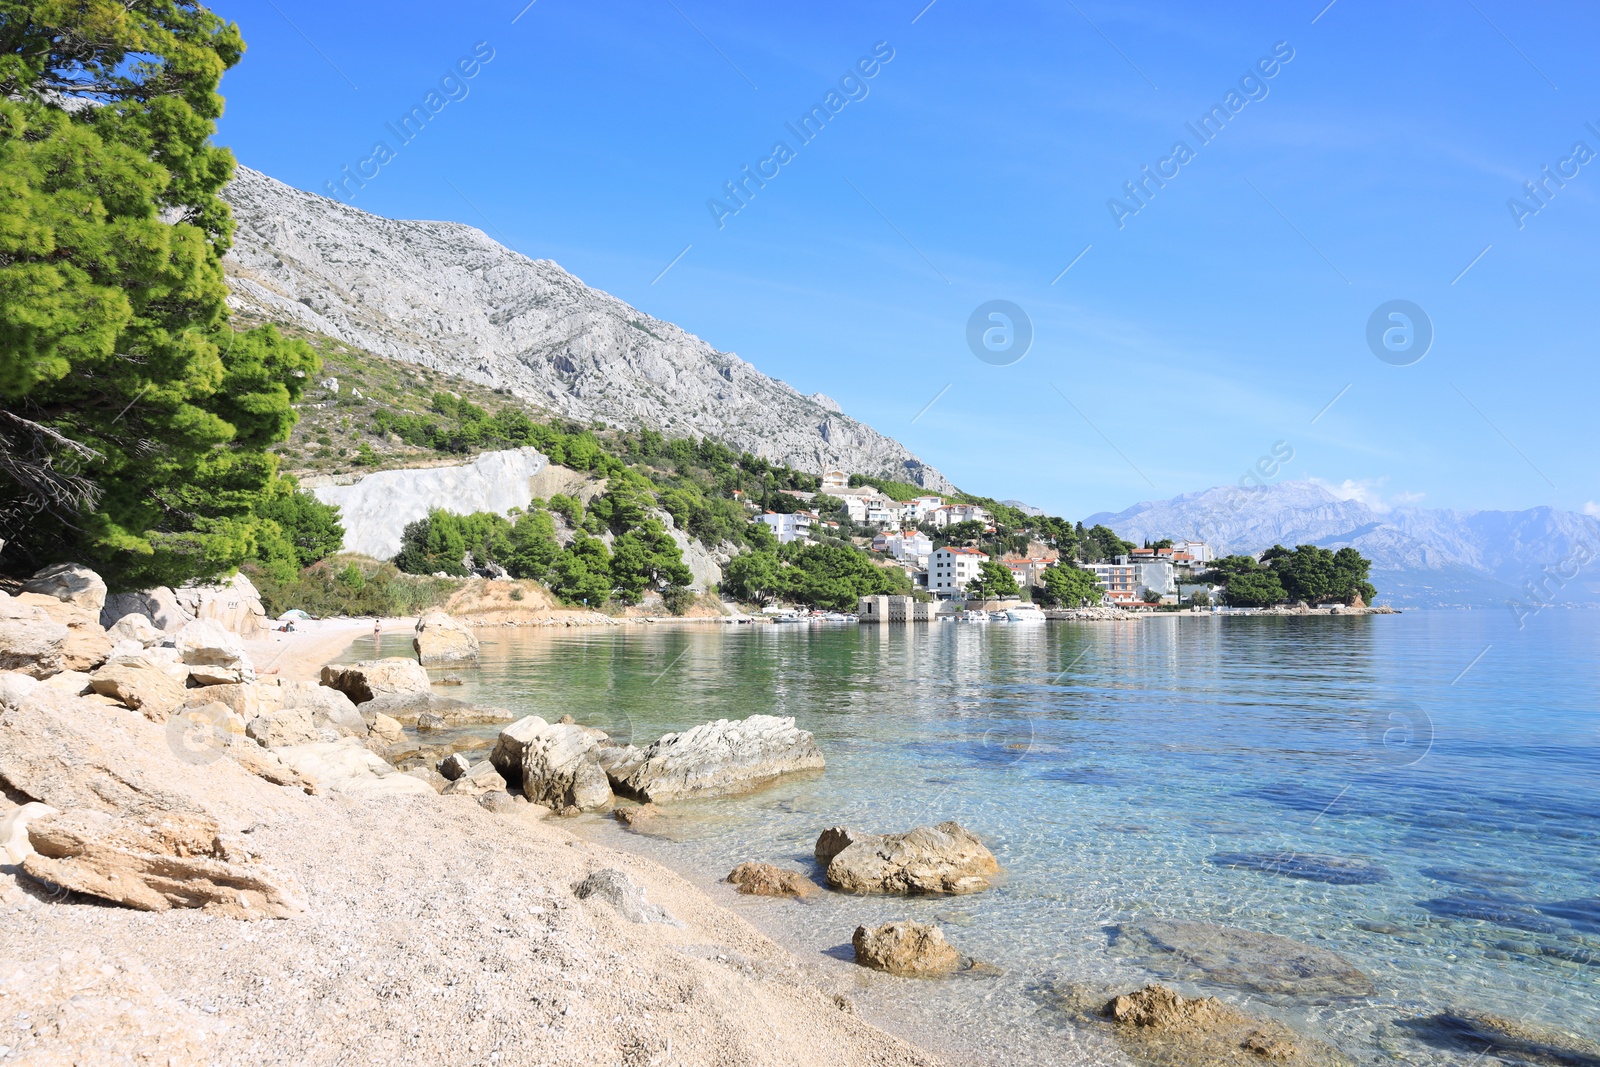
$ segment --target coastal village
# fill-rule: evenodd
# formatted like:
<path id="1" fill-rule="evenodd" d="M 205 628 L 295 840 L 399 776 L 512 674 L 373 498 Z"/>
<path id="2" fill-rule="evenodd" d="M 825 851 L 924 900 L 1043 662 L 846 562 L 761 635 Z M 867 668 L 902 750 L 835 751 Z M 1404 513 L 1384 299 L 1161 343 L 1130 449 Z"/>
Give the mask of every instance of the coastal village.
<path id="1" fill-rule="evenodd" d="M 970 600 L 1002 608 L 1031 599 L 1031 590 L 1045 586 L 1045 572 L 1057 567 L 1078 568 L 1091 574 L 1106 607 L 1129 610 L 1153 610 L 1165 605 L 1211 606 L 1217 589 L 1201 578 L 1216 555 L 1212 546 L 1200 541 L 1182 540 L 1158 547 L 1137 547 L 1107 562 L 1077 563 L 1041 541 L 1029 541 L 1027 552 L 992 555 L 979 548 L 949 543 L 943 535 L 957 525 L 973 523 L 989 536 L 996 532 L 994 517 L 986 507 L 971 503 L 948 503 L 940 495 L 922 495 L 898 501 L 871 484 L 852 485 L 849 475 L 836 469 L 823 472 L 819 493 L 787 492 L 805 504 L 832 497 L 840 506 L 829 513 L 813 507 L 786 513 L 767 510 L 756 517 L 771 528 L 780 545 L 825 536 L 840 537 L 842 517 L 857 531 L 851 541 L 907 573 L 914 591 L 913 597 L 863 598 L 859 614 L 863 621 L 876 621 L 892 610 L 891 622 L 960 613 Z M 1009 572 L 1017 591 L 1013 596 L 968 595 L 983 573 L 981 564 L 995 562 Z M 1021 511 L 1043 513 L 1011 500 L 1007 503 Z M 1086 603 L 1062 606 L 1066 611 L 1090 606 Z M 887 607 L 878 601 L 896 601 Z"/>

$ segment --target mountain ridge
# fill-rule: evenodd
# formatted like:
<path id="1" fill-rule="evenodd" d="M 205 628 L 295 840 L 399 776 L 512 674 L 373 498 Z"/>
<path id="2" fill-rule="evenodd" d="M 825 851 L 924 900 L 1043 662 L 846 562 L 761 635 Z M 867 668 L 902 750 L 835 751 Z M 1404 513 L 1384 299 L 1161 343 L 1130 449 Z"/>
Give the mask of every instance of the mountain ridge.
<path id="1" fill-rule="evenodd" d="M 1600 551 L 1600 520 L 1545 506 L 1516 511 L 1437 509 L 1403 506 L 1380 510 L 1358 500 L 1342 499 L 1318 482 L 1287 481 L 1269 485 L 1216 487 L 1160 501 L 1143 501 L 1119 513 L 1101 512 L 1083 521 L 1105 523 L 1124 537 L 1136 540 L 1189 537 L 1209 542 L 1220 553 L 1257 553 L 1275 544 L 1309 543 L 1329 548 L 1353 547 L 1373 561 L 1373 581 L 1389 601 L 1412 606 L 1486 606 L 1510 601 L 1527 605 L 1600 604 L 1600 578 L 1591 571 Z"/>
<path id="2" fill-rule="evenodd" d="M 830 467 L 904 481 L 938 492 L 955 492 L 949 480 L 893 439 L 844 414 L 836 402 L 821 393 L 806 396 L 740 358 L 583 283 L 552 261 L 530 259 L 463 223 L 388 219 L 285 184 L 242 165 L 224 193 L 238 225 L 225 262 L 233 308 L 270 321 L 281 321 L 384 355 L 497 387 L 565 417 L 627 428 L 648 427 L 672 436 L 705 435 L 767 459 L 817 474 Z"/>

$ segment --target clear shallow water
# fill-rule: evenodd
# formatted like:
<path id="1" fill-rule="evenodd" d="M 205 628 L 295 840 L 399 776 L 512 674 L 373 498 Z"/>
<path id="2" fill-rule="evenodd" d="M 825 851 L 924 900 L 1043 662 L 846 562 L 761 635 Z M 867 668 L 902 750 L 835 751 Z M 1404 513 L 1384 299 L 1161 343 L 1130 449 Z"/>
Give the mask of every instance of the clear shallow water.
<path id="1" fill-rule="evenodd" d="M 904 917 L 939 922 L 959 950 L 1000 966 L 1004 977 L 936 982 L 863 981 L 858 998 L 867 1015 L 911 1037 L 983 1062 L 1120 1062 L 1102 1034 L 1076 1030 L 1039 989 L 1061 980 L 1128 990 L 1161 976 L 1110 949 L 1107 927 L 1156 918 L 1200 921 L 1270 933 L 1336 951 L 1373 978 L 1375 995 L 1320 1003 L 1196 982 L 1175 982 L 1184 992 L 1215 994 L 1335 1044 L 1359 1062 L 1464 1063 L 1473 1056 L 1418 1043 L 1396 1020 L 1449 1007 L 1474 1008 L 1600 1037 L 1600 734 L 1596 692 L 1600 615 L 1548 612 L 1518 631 L 1509 613 L 1426 613 L 1358 618 L 1165 618 L 1125 624 L 649 628 L 481 631 L 484 665 L 454 694 L 552 718 L 565 713 L 639 743 L 712 718 L 790 714 L 819 738 L 829 769 L 744 797 L 677 805 L 669 839 L 632 834 L 599 817 L 575 821 L 580 832 L 652 856 L 685 873 L 803 956 L 853 981 L 848 942 L 855 925 Z M 712 884 L 738 862 L 756 858 L 815 871 L 810 850 L 819 830 L 838 823 L 884 832 L 952 818 L 986 836 L 1008 875 L 1000 888 L 972 897 L 908 900 L 835 896 L 807 905 L 741 898 Z M 1349 885 L 1293 878 L 1272 868 L 1306 852 L 1367 861 Z M 1219 865 L 1216 856 L 1252 853 L 1257 869 Z"/>

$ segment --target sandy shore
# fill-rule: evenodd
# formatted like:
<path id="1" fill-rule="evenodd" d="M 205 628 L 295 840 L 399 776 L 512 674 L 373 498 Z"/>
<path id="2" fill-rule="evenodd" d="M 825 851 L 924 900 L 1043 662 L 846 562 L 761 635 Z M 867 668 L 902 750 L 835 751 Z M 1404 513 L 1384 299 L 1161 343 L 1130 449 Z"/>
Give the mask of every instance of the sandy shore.
<path id="1" fill-rule="evenodd" d="M 364 636 L 372 637 L 374 621 L 370 618 L 333 618 L 295 623 L 295 631 L 288 633 L 273 631 L 265 637 L 244 643 L 259 675 L 294 680 L 317 680 L 322 666 L 336 660 L 351 643 Z M 392 617 L 379 620 L 384 634 L 412 633 L 416 618 Z M 377 654 L 375 645 L 369 657 Z"/>

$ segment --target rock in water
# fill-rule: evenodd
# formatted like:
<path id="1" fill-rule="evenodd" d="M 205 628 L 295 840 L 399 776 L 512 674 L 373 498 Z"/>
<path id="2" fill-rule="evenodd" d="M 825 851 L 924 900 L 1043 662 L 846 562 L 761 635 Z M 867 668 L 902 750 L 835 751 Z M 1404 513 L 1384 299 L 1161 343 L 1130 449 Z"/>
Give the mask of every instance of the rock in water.
<path id="1" fill-rule="evenodd" d="M 22 869 L 33 878 L 142 910 L 165 911 L 174 908 L 198 908 L 235 918 L 284 918 L 306 909 L 297 891 L 281 877 L 243 865 L 218 836 L 218 825 L 209 817 L 173 812 L 139 818 L 121 818 L 99 811 L 76 810 L 32 821 L 27 828 L 34 854 L 23 858 Z"/>
<path id="2" fill-rule="evenodd" d="M 419 619 L 416 625 L 413 646 L 423 667 L 477 665 L 480 644 L 475 635 L 463 624 L 442 613 L 432 613 Z"/>
<path id="3" fill-rule="evenodd" d="M 939 927 L 910 921 L 896 921 L 872 929 L 862 926 L 857 928 L 852 939 L 856 962 L 867 967 L 906 977 L 936 977 L 951 974 L 963 967 L 965 959 L 946 941 Z"/>
<path id="4" fill-rule="evenodd" d="M 726 881 L 734 885 L 740 894 L 803 898 L 818 892 L 818 887 L 802 873 L 777 867 L 770 864 L 751 862 L 744 862 L 735 867 L 727 877 Z M 633 811 L 645 810 L 640 808 Z"/>
<path id="5" fill-rule="evenodd" d="M 343 692 L 356 704 L 362 704 L 384 694 L 428 692 L 430 683 L 426 670 L 416 661 L 403 657 L 392 657 L 371 661 L 362 661 L 352 665 L 329 665 L 322 668 L 320 679 L 322 685 Z"/>
<path id="6" fill-rule="evenodd" d="M 106 603 L 107 587 L 98 574 L 78 564 L 63 563 L 47 567 L 39 571 L 23 584 L 23 591 L 55 597 L 59 601 L 71 604 L 88 614 L 96 622 Z"/>
<path id="7" fill-rule="evenodd" d="M 614 868 L 605 868 L 592 873 L 574 887 L 574 894 L 579 900 L 596 899 L 605 901 L 627 920 L 638 923 L 660 923 L 680 925 L 670 914 L 660 907 L 647 902 L 643 890 L 633 882 L 625 872 Z"/>
<path id="8" fill-rule="evenodd" d="M 680 797 L 719 795 L 741 792 L 757 787 L 789 772 L 825 768 L 825 761 L 811 733 L 796 728 L 794 718 L 757 715 L 741 720 L 720 720 L 663 737 L 644 750 L 643 759 L 618 785 L 618 791 L 645 801 L 661 801 Z"/>
<path id="9" fill-rule="evenodd" d="M 1317 999 L 1361 997 L 1373 995 L 1374 987 L 1370 978 L 1341 956 L 1327 950 L 1299 943 L 1283 937 L 1199 922 L 1155 920 L 1112 928 L 1111 949 L 1115 954 L 1133 960 L 1152 972 L 1177 980 L 1203 981 L 1258 993 Z"/>
<path id="10" fill-rule="evenodd" d="M 1488 1054 L 1494 1061 L 1522 1065 L 1549 1065 L 1553 1067 L 1600 1067 L 1600 1043 L 1574 1034 L 1471 1010 L 1457 1010 L 1401 1021 L 1397 1025 L 1427 1043 L 1477 1059 Z"/>
<path id="11" fill-rule="evenodd" d="M 531 802 L 562 811 L 570 807 L 589 809 L 607 806 L 613 799 L 611 786 L 599 761 L 599 742 L 594 732 L 577 725 L 551 724 L 537 716 L 528 716 L 501 731 L 490 759 L 507 784 L 518 783 L 525 797 Z"/>
<path id="12" fill-rule="evenodd" d="M 1331 884 L 1372 884 L 1387 881 L 1391 875 L 1384 867 L 1362 858 L 1293 852 L 1231 852 L 1215 854 L 1207 860 L 1215 866 L 1258 871 Z"/>
<path id="13" fill-rule="evenodd" d="M 977 836 L 953 821 L 886 835 L 863 834 L 836 827 L 822 833 L 815 848 L 819 861 L 826 863 L 827 883 L 845 892 L 899 894 L 962 894 L 988 889 L 1000 869 L 995 857 Z"/>
<path id="14" fill-rule="evenodd" d="M 1152 985 L 1133 993 L 1117 996 L 1101 1012 L 1112 1023 L 1118 1044 L 1135 1061 L 1155 1067 L 1241 1067 L 1248 1064 L 1274 1063 L 1295 1067 L 1347 1067 L 1353 1062 L 1331 1046 L 1304 1038 L 1275 1020 L 1250 1017 L 1213 998 L 1185 998 L 1166 986 Z"/>

